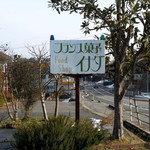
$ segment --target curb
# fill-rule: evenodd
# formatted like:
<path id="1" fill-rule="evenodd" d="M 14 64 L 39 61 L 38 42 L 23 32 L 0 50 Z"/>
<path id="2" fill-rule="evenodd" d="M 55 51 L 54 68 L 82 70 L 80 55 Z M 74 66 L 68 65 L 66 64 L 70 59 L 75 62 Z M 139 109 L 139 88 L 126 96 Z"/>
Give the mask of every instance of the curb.
<path id="1" fill-rule="evenodd" d="M 91 109 L 82 102 L 80 100 L 80 104 L 86 109 L 92 113 L 101 117 L 102 117 L 106 118 L 107 116 L 107 115 L 100 113 L 97 112 Z"/>

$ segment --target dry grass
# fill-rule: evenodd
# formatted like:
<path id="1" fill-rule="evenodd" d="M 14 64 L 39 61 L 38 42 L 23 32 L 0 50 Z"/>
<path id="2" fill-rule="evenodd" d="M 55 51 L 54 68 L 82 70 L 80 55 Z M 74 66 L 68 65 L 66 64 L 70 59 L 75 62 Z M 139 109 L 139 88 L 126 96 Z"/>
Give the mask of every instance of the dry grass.
<path id="1" fill-rule="evenodd" d="M 138 137 L 136 136 L 132 133 L 126 129 L 124 127 L 124 139 L 122 140 L 113 140 L 111 137 L 106 141 L 102 143 L 97 146 L 94 147 L 93 150 L 133 150 L 131 149 L 138 150 L 145 150 L 150 149 L 145 147 L 145 142 Z"/>
<path id="2" fill-rule="evenodd" d="M 105 143 L 102 143 L 107 145 L 108 144 L 113 144 L 111 145 L 116 144 L 137 144 L 146 143 L 138 137 L 136 136 L 132 133 L 126 129 L 124 127 L 124 139 L 122 140 L 115 140 L 111 139 L 111 138 L 104 142 Z"/>
<path id="3" fill-rule="evenodd" d="M 133 147 L 134 147 L 134 144 L 137 145 L 135 144 L 139 145 L 137 144 L 141 145 L 139 144 L 143 145 L 140 147 L 141 150 L 146 150 L 146 147 L 145 149 L 144 144 L 145 142 L 135 135 L 126 129 L 124 127 L 124 139 L 122 140 L 113 140 L 111 136 L 107 141 L 106 141 L 99 145 L 99 146 L 103 146 L 104 148 L 97 147 L 93 149 L 96 150 L 104 150 L 102 149 L 106 150 L 105 149 L 109 150 L 113 150 L 115 148 L 111 148 L 115 145 L 115 146 L 118 145 L 126 145 L 126 148 L 123 148 L 123 149 L 123 150 L 126 149 L 124 150 L 129 149 L 133 149 L 131 148 L 128 148 L 128 147 L 133 145 Z M 113 122 L 114 114 L 109 115 L 107 118 L 105 118 L 103 119 L 102 124 L 103 125 L 113 126 Z M 137 150 L 135 149 L 139 149 L 139 148 L 132 148 L 134 149 Z M 118 150 L 122 149 L 122 148 L 118 148 L 120 149 Z"/>
<path id="4" fill-rule="evenodd" d="M 114 113 L 111 114 L 107 117 L 102 120 L 101 124 L 104 125 L 108 125 L 113 126 L 114 120 Z"/>

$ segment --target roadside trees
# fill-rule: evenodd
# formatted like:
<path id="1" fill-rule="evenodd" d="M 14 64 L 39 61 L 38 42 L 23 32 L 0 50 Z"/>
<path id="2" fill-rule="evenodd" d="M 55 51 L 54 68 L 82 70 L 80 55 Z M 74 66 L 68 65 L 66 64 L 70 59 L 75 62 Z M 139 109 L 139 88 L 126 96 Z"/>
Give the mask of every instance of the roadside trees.
<path id="1" fill-rule="evenodd" d="M 41 47 L 39 46 L 29 46 L 29 45 L 25 47 L 29 50 L 29 53 L 33 56 L 33 60 L 37 63 L 38 73 L 38 78 L 39 82 L 38 83 L 40 90 L 40 97 L 43 113 L 45 121 L 46 120 L 48 120 L 48 118 L 45 102 L 45 89 L 47 86 L 51 81 L 51 79 L 50 79 L 45 83 L 42 82 L 43 78 L 47 75 L 50 75 L 49 68 L 50 68 L 49 63 L 50 62 L 48 53 L 46 47 L 46 43 L 42 44 Z M 61 76 L 62 75 L 53 75 L 54 79 L 55 77 L 56 83 L 56 95 L 55 93 L 56 102 L 54 116 L 56 117 L 58 116 L 59 106 L 59 95 L 61 87 L 60 89 L 59 87 L 59 83 Z"/>
<path id="2" fill-rule="evenodd" d="M 31 60 L 21 58 L 16 55 L 14 59 L 14 61 L 11 67 L 11 76 L 10 81 L 12 90 L 14 94 L 14 97 L 16 97 L 17 101 L 21 101 L 24 107 L 23 112 L 24 110 L 24 118 L 28 118 L 30 116 L 30 112 L 34 103 L 37 101 L 40 95 L 39 92 L 40 90 L 38 84 L 38 75 L 37 73 L 38 71 L 35 63 L 30 61 Z"/>
<path id="3" fill-rule="evenodd" d="M 9 116 L 11 120 L 15 120 L 14 119 L 13 115 L 12 115 L 9 107 L 7 97 L 8 99 L 8 94 L 10 94 L 8 86 L 8 67 L 11 63 L 11 57 L 6 54 L 5 51 L 9 50 L 8 49 L 8 45 L 6 44 L 7 45 L 2 45 L 0 46 L 0 50 L 3 50 L 0 53 L 0 100 L 3 101 L 3 99 L 5 103 L 7 108 L 8 116 Z"/>
<path id="4" fill-rule="evenodd" d="M 43 43 L 41 47 L 39 46 L 35 47 L 37 46 L 26 46 L 26 47 L 29 51 L 30 54 L 34 57 L 37 64 L 38 70 L 38 84 L 40 91 L 40 97 L 43 113 L 45 121 L 46 120 L 48 120 L 47 110 L 46 109 L 44 97 L 45 97 L 44 94 L 45 94 L 44 92 L 45 86 L 49 83 L 45 83 L 45 85 L 42 84 L 42 77 L 46 75 L 46 73 L 49 74 L 49 69 L 46 72 L 43 72 L 42 69 L 43 67 L 41 66 L 45 63 L 49 63 L 45 61 L 48 60 L 49 60 L 48 51 L 47 53 L 46 46 L 46 42 L 44 45 Z M 48 64 L 48 69 L 49 67 L 49 66 Z"/>
<path id="5" fill-rule="evenodd" d="M 56 92 L 55 96 L 56 104 L 55 105 L 55 109 L 54 116 L 57 117 L 58 117 L 59 107 L 59 98 L 60 92 L 62 88 L 63 87 L 59 87 L 59 83 L 61 78 L 62 78 L 62 75 L 54 75 L 54 77 L 56 81 L 56 89 L 55 94 Z"/>
<path id="6" fill-rule="evenodd" d="M 59 13 L 66 11 L 73 13 L 73 12 L 78 13 L 83 16 L 83 21 L 81 26 L 85 34 L 90 34 L 91 31 L 95 31 L 97 32 L 103 29 L 107 30 L 106 43 L 106 47 L 109 53 L 108 54 L 113 56 L 114 60 L 113 64 L 114 68 L 114 72 L 113 73 L 115 90 L 114 91 L 114 99 L 115 113 L 114 122 L 113 137 L 116 139 L 123 139 L 124 135 L 123 128 L 123 116 L 122 99 L 131 82 L 132 82 L 134 70 L 136 65 L 142 58 L 146 51 L 150 50 L 150 44 L 149 46 L 150 36 L 150 13 L 149 9 L 150 5 L 150 1 L 144 0 L 116 0 L 113 4 L 106 8 L 101 9 L 98 4 L 101 4 L 101 1 L 95 0 L 49 0 L 49 7 L 53 8 Z M 126 77 L 128 79 L 126 82 Z M 100 38 L 96 36 L 98 39 Z"/>
<path id="7" fill-rule="evenodd" d="M 1 96 L 0 94 L 1 97 L 2 95 L 1 100 L 3 99 L 6 105 L 7 110 L 8 114 L 8 115 L 12 121 L 13 119 L 14 121 L 13 115 L 11 113 L 10 108 L 8 104 L 8 101 L 6 95 L 5 88 L 4 83 L 5 85 L 4 80 L 5 82 L 4 77 L 4 76 L 1 72 L 0 75 L 1 73 L 0 78 L 1 78 L 0 81 L 0 92 Z"/>

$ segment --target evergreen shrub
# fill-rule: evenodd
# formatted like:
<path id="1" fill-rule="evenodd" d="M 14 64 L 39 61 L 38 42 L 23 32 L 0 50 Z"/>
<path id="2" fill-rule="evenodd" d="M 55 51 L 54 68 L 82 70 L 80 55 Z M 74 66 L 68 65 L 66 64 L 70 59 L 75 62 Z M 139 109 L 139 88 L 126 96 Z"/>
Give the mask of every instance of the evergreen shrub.
<path id="1" fill-rule="evenodd" d="M 16 148 L 23 150 L 30 150 L 28 149 L 37 150 L 85 150 L 90 149 L 92 145 L 94 145 L 99 144 L 99 143 L 104 141 L 105 139 L 109 137 L 109 133 L 105 130 L 98 131 L 98 129 L 93 127 L 92 123 L 88 120 L 84 121 L 80 121 L 77 125 L 73 125 L 73 121 L 68 117 L 62 116 L 60 116 L 56 118 L 55 117 L 49 118 L 49 121 L 43 122 L 31 121 L 23 124 L 19 127 L 18 127 L 16 133 L 15 131 L 14 136 L 16 143 Z"/>

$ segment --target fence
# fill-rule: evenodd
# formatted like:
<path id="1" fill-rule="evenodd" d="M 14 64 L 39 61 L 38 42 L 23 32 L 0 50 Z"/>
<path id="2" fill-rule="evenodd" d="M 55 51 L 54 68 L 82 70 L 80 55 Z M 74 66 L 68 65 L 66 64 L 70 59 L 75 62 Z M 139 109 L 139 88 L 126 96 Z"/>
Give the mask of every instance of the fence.
<path id="1" fill-rule="evenodd" d="M 133 121 L 133 118 L 137 119 L 139 125 L 141 126 L 142 124 L 143 123 L 148 125 L 149 129 L 150 132 L 150 99 L 143 99 L 130 97 L 129 99 L 130 115 L 130 120 Z M 148 104 L 148 107 L 146 108 L 141 107 L 139 104 L 139 102 L 145 103 Z"/>

